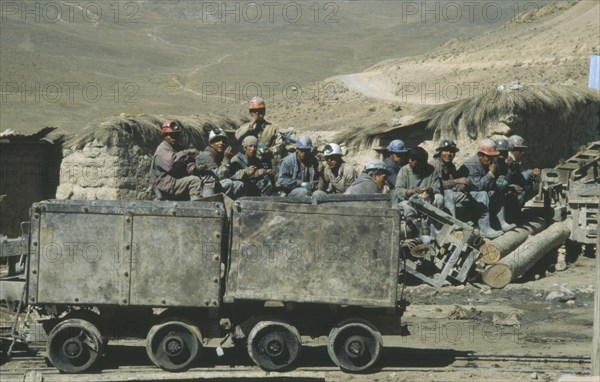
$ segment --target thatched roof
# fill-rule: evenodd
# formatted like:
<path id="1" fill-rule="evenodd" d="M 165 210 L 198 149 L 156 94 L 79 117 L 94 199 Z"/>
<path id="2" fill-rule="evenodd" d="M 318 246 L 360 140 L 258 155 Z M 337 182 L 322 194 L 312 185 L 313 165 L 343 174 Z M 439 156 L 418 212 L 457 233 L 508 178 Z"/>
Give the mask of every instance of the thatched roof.
<path id="1" fill-rule="evenodd" d="M 135 116 L 120 116 L 112 117 L 102 121 L 95 121 L 88 124 L 83 130 L 68 137 L 65 147 L 71 148 L 76 150 L 81 149 L 88 143 L 95 141 L 107 147 L 136 145 L 142 147 L 149 147 L 154 148 L 163 140 L 159 130 L 166 119 L 174 119 L 182 125 L 187 143 L 202 150 L 206 145 L 209 130 L 218 127 L 232 133 L 243 121 L 216 115 L 196 115 L 183 117 L 179 116 L 156 116 L 143 114 Z"/>
<path id="2" fill-rule="evenodd" d="M 546 86 L 530 85 L 524 85 L 521 89 L 515 90 L 494 91 L 471 98 L 463 99 L 446 104 L 427 107 L 416 114 L 416 119 L 428 120 L 427 129 L 435 129 L 434 138 L 446 137 L 455 138 L 459 136 L 459 128 L 464 127 L 468 136 L 472 139 L 490 136 L 489 127 L 505 118 L 516 118 L 548 114 L 552 114 L 557 122 L 565 123 L 578 111 L 578 107 L 587 104 L 596 104 L 600 106 L 600 96 L 598 91 L 570 86 L 564 86 L 550 85 Z"/>
<path id="3" fill-rule="evenodd" d="M 354 149 L 372 147 L 374 142 L 388 141 L 392 138 L 415 139 L 421 134 L 421 141 L 428 139 L 455 138 L 465 134 L 474 141 L 494 134 L 493 127 L 499 123 L 506 123 L 511 128 L 527 119 L 536 119 L 540 116 L 554 121 L 559 125 L 568 125 L 566 121 L 572 121 L 584 106 L 596 105 L 600 111 L 600 94 L 597 90 L 579 88 L 574 86 L 542 85 L 523 85 L 519 90 L 507 89 L 503 91 L 495 90 L 488 94 L 484 94 L 444 104 L 424 107 L 413 116 L 393 125 L 384 124 L 365 127 L 357 131 L 339 133 L 336 140 Z"/>

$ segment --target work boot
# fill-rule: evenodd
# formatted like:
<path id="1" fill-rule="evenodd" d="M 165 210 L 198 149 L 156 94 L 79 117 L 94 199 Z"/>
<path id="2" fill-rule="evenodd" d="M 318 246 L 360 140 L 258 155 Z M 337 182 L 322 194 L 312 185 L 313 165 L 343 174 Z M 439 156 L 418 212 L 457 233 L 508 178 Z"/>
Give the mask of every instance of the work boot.
<path id="1" fill-rule="evenodd" d="M 503 231 L 494 230 L 490 225 L 489 212 L 486 211 L 478 220 L 478 224 L 480 232 L 480 236 L 486 238 L 493 239 L 503 234 Z"/>
<path id="2" fill-rule="evenodd" d="M 198 201 L 202 200 L 202 197 L 199 195 L 190 195 L 190 201 Z"/>
<path id="3" fill-rule="evenodd" d="M 498 213 L 497 217 L 503 231 L 506 232 L 512 230 L 516 228 L 516 224 L 510 224 L 506 222 L 505 217 L 505 208 L 506 207 L 502 206 Z"/>

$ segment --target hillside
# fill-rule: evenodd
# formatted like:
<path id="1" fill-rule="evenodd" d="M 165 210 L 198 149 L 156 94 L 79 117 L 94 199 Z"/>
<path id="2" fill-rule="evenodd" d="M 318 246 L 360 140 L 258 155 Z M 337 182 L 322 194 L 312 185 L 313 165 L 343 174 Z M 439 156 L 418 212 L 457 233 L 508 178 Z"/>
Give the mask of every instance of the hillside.
<path id="1" fill-rule="evenodd" d="M 291 125 L 303 125 L 305 115 L 312 115 L 305 127 L 309 130 L 343 130 L 354 131 L 359 128 L 385 123 L 395 123 L 403 116 L 414 113 L 424 106 L 438 105 L 466 98 L 495 93 L 498 86 L 503 85 L 508 89 L 513 81 L 541 87 L 547 84 L 575 86 L 587 89 L 590 54 L 600 53 L 600 4 L 595 1 L 550 3 L 520 16 L 508 23 L 474 37 L 453 39 L 428 53 L 406 58 L 388 59 L 361 72 L 331 77 L 317 86 L 331 90 L 325 103 L 323 99 L 305 103 L 300 109 L 288 111 L 285 104 L 281 105 L 282 112 L 276 115 L 278 119 L 287 121 Z M 317 111 L 323 111 L 327 116 L 316 116 Z"/>
<path id="2" fill-rule="evenodd" d="M 430 18 L 423 22 L 418 9 L 406 8 L 406 3 L 389 1 L 277 2 L 270 8 L 261 3 L 243 2 L 203 2 L 180 0 L 176 1 L 121 1 L 85 3 L 16 1 L 3 4 L 0 28 L 0 73 L 2 100 L 0 118 L 0 130 L 11 128 L 27 133 L 49 125 L 71 132 L 77 131 L 91 121 L 126 114 L 188 115 L 211 112 L 236 117 L 245 114 L 245 100 L 259 92 L 269 101 L 287 99 L 290 107 L 300 107 L 309 97 L 289 99 L 287 91 L 292 85 L 308 94 L 328 95 L 332 91 L 313 86 L 316 82 L 328 77 L 359 71 L 391 57 L 408 57 L 425 54 L 452 38 L 467 38 L 486 32 L 507 22 L 530 1 L 519 0 L 508 2 L 480 1 L 479 6 L 490 4 L 500 7 L 501 17 L 492 24 L 479 15 L 472 20 L 464 16 L 455 22 Z M 295 125 L 305 126 L 323 118 L 317 113 L 301 118 Z M 426 1 L 428 7 L 439 5 L 437 1 Z"/>

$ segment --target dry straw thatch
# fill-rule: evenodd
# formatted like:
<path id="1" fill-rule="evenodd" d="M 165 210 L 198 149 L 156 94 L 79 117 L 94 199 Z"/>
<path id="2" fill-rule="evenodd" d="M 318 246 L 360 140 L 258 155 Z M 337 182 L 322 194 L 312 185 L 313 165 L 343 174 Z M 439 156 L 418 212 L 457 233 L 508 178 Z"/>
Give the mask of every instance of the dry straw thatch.
<path id="1" fill-rule="evenodd" d="M 206 145 L 209 130 L 219 127 L 227 131 L 234 131 L 241 122 L 217 115 L 198 115 L 182 117 L 169 117 L 146 115 L 128 116 L 120 115 L 100 122 L 96 121 L 89 124 L 80 132 L 69 137 L 64 146 L 74 150 L 80 150 L 87 144 L 94 141 L 106 147 L 127 146 L 133 145 L 154 150 L 162 140 L 160 129 L 164 120 L 173 119 L 179 122 L 184 128 L 185 139 L 187 143 L 202 150 Z"/>
<path id="2" fill-rule="evenodd" d="M 57 192 L 57 199 L 146 199 L 153 197 L 149 177 L 149 170 L 151 159 L 162 138 L 160 131 L 163 122 L 168 119 L 173 119 L 181 123 L 186 140 L 184 144 L 201 150 L 205 148 L 209 131 L 214 128 L 220 128 L 232 134 L 243 120 L 237 121 L 217 115 L 197 115 L 185 117 L 169 116 L 168 117 L 147 115 L 127 116 L 122 115 L 98 122 L 91 123 L 82 131 L 67 138 L 63 148 L 63 160 L 61 166 L 60 182 Z"/>
<path id="3" fill-rule="evenodd" d="M 600 94 L 596 91 L 570 86 L 546 86 L 528 85 L 516 90 L 494 91 L 471 98 L 437 106 L 427 107 L 415 116 L 419 119 L 428 120 L 427 128 L 435 129 L 434 138 L 438 140 L 442 137 L 459 138 L 464 132 L 471 140 L 486 137 L 495 132 L 491 130 L 499 122 L 510 126 L 532 117 L 543 116 L 551 116 L 555 123 L 569 128 L 568 123 L 579 113 L 582 106 L 593 106 L 600 107 Z M 527 128 L 536 129 L 535 124 Z"/>
<path id="4" fill-rule="evenodd" d="M 396 138 L 405 140 L 411 147 L 430 139 L 437 141 L 446 138 L 456 139 L 463 148 L 462 153 L 473 152 L 478 140 L 488 137 L 507 136 L 514 134 L 522 135 L 530 146 L 530 157 L 536 157 L 536 165 L 551 167 L 561 158 L 571 157 L 580 146 L 600 139 L 600 91 L 570 86 L 548 85 L 522 85 L 519 89 L 494 90 L 488 94 L 484 94 L 444 104 L 424 107 L 410 119 L 394 126 L 384 125 L 375 126 L 338 136 L 339 141 L 347 145 L 350 149 L 371 148 L 377 142 L 385 142 Z M 432 142 L 429 146 L 435 147 Z"/>

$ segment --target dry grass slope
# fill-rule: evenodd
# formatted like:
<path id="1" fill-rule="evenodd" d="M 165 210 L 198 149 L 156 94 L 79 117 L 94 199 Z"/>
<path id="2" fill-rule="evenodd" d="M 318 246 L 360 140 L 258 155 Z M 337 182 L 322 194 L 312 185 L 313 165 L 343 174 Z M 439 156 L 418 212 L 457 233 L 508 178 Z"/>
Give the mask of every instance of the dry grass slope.
<path id="1" fill-rule="evenodd" d="M 123 116 L 112 117 L 102 121 L 95 121 L 89 124 L 81 131 L 70 135 L 66 142 L 65 147 L 76 150 L 80 150 L 87 144 L 95 141 L 99 144 L 108 148 L 114 147 L 135 145 L 153 151 L 162 140 L 160 129 L 164 121 L 168 119 L 174 119 L 182 125 L 187 143 L 199 149 L 206 147 L 206 138 L 209 131 L 215 128 L 220 128 L 226 131 L 234 131 L 242 121 L 232 119 L 228 117 L 213 115 L 173 116 L 167 117 L 142 114 L 135 116 Z"/>

